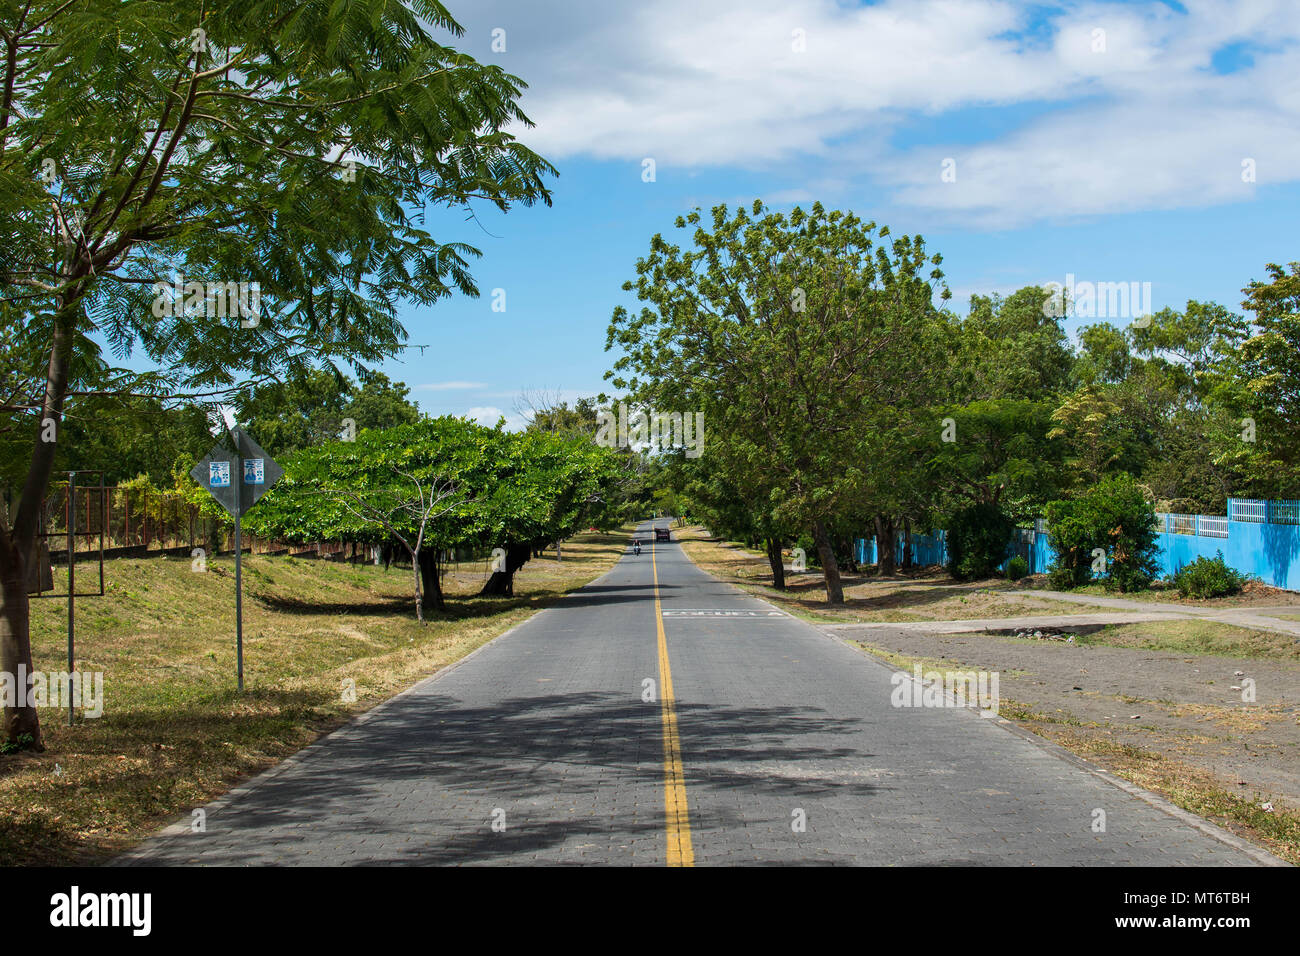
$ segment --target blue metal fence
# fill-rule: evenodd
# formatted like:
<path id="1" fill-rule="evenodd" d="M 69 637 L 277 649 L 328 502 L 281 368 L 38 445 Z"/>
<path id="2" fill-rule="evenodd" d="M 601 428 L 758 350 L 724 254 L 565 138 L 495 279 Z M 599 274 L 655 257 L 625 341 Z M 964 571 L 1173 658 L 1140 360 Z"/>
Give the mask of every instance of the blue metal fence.
<path id="1" fill-rule="evenodd" d="M 1229 498 L 1227 516 L 1157 514 L 1160 575 L 1171 576 L 1187 564 L 1202 556 L 1212 558 L 1221 551 L 1227 565 L 1273 586 L 1300 592 L 1300 500 L 1268 501 Z M 1049 545 L 1045 522 L 1040 518 L 1032 529 L 1019 529 L 1008 549 L 1010 555 L 1019 554 L 1027 559 L 1030 573 L 1045 573 L 1056 557 Z M 944 564 L 947 558 L 943 530 L 930 535 L 912 535 L 913 561 L 919 565 Z M 857 561 L 864 564 L 876 563 L 876 544 L 873 537 L 857 540 Z M 905 540 L 900 533 L 896 548 L 896 559 L 901 565 Z"/>

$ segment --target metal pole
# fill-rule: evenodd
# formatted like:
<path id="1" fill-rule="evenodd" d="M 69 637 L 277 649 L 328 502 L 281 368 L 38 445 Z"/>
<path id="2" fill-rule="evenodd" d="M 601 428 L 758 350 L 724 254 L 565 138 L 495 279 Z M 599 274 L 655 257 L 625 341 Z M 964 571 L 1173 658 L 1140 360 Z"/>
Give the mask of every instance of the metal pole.
<path id="1" fill-rule="evenodd" d="M 242 615 L 242 571 L 241 510 L 242 460 L 237 450 L 232 469 L 232 482 L 235 487 L 234 493 L 235 511 L 235 560 L 237 655 L 237 682 L 239 692 L 243 692 Z"/>
<path id="2" fill-rule="evenodd" d="M 105 594 L 104 567 L 105 533 L 105 528 L 108 523 L 108 506 L 107 490 L 104 485 L 103 471 L 100 471 L 101 513 L 99 568 L 99 592 L 101 597 Z"/>
<path id="3" fill-rule="evenodd" d="M 68 593 L 67 647 L 68 683 L 68 722 L 71 727 L 74 722 L 73 692 L 74 644 L 75 547 L 74 523 L 76 514 L 75 507 L 75 482 L 76 472 L 69 472 L 68 497 L 68 516 L 67 539 L 69 572 Z"/>

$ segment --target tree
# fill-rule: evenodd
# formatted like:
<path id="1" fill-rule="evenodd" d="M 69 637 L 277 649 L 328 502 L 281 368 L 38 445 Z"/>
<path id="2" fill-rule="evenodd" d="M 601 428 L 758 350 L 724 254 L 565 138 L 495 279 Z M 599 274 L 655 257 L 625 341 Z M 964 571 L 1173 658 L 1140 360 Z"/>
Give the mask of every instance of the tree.
<path id="1" fill-rule="evenodd" d="M 591 438 L 597 431 L 597 416 L 600 405 L 607 400 L 604 395 L 578 398 L 571 409 L 567 401 L 561 399 L 558 391 L 553 393 L 542 390 L 524 390 L 515 401 L 515 410 L 526 420 L 526 429 L 564 435 L 581 435 Z"/>
<path id="2" fill-rule="evenodd" d="M 399 300 L 428 306 L 455 290 L 476 295 L 465 257 L 479 253 L 466 245 L 440 243 L 422 227 L 424 207 L 485 200 L 503 209 L 550 198 L 543 179 L 555 170 L 515 140 L 506 127 L 529 122 L 517 104 L 523 82 L 437 42 L 429 30 L 462 31 L 437 0 L 289 0 L 271 7 L 259 0 L 226 0 L 199 6 L 179 0 L 132 0 L 108 5 L 90 0 L 3 0 L 0 11 L 3 70 L 0 91 L 0 219 L 7 225 L 0 275 L 0 326 L 17 329 L 18 349 L 37 363 L 23 371 L 37 383 L 22 494 L 0 535 L 0 670 L 31 665 L 24 569 L 33 554 L 39 509 L 49 481 L 71 383 L 87 363 L 100 360 L 91 334 L 100 335 L 117 355 L 136 350 L 159 367 L 158 390 L 197 389 L 232 394 L 243 379 L 266 381 L 320 359 L 363 366 L 397 353 L 406 335 L 395 314 Z M 41 742 L 34 708 L 6 709 L 3 737 Z"/>
<path id="3" fill-rule="evenodd" d="M 969 401 L 999 398 L 1042 401 L 1063 391 L 1067 386 L 1072 362 L 1068 342 L 1059 317 L 1044 307 L 1050 292 L 1041 286 L 1027 286 L 1007 297 L 971 295 L 969 315 L 960 324 L 960 338 L 955 340 L 957 388 L 964 377 Z"/>
<path id="4" fill-rule="evenodd" d="M 449 483 L 441 486 L 431 481 L 427 487 L 418 476 L 393 467 L 393 474 L 409 482 L 414 490 L 389 486 L 366 492 L 344 489 L 326 492 L 337 497 L 344 508 L 361 521 L 381 527 L 400 543 L 411 558 L 413 577 L 415 613 L 420 624 L 425 623 L 423 607 L 422 555 L 429 523 L 453 510 L 456 488 Z M 438 607 L 443 606 L 440 589 L 436 592 Z"/>
<path id="5" fill-rule="evenodd" d="M 938 409 L 949 426 L 951 442 L 944 440 L 937 422 L 928 431 L 940 436 L 933 446 L 938 450 L 929 463 L 936 480 L 960 508 L 975 505 L 995 506 L 1009 513 L 1013 519 L 1024 520 L 1039 516 L 1041 507 L 1060 486 L 1061 443 L 1050 440 L 1052 404 L 1013 399 L 997 399 Z"/>
<path id="6" fill-rule="evenodd" d="M 1293 262 L 1285 269 L 1275 263 L 1267 266 L 1269 282 L 1253 281 L 1245 288 L 1244 306 L 1255 314 L 1255 333 L 1241 348 L 1247 388 L 1254 398 L 1248 422 L 1241 422 L 1243 441 L 1235 450 L 1239 458 L 1249 463 L 1257 494 L 1292 498 L 1300 484 L 1300 262 Z"/>
<path id="7" fill-rule="evenodd" d="M 1076 497 L 1050 502 L 1046 508 L 1049 542 L 1058 557 L 1052 576 L 1071 587 L 1086 583 L 1096 568 L 1105 578 L 1106 585 L 1124 592 L 1145 588 L 1156 574 L 1158 549 L 1155 511 L 1141 487 L 1130 475 L 1122 473 L 1106 477 Z"/>
<path id="8" fill-rule="evenodd" d="M 307 369 L 292 374 L 283 381 L 264 383 L 240 395 L 235 404 L 235 419 L 251 434 L 258 436 L 259 444 L 273 456 L 342 437 L 346 429 L 383 428 L 419 421 L 419 408 L 407 400 L 408 388 L 401 382 L 393 383 L 382 372 L 370 372 L 360 386 L 336 369 Z"/>
<path id="9" fill-rule="evenodd" d="M 467 542 L 478 542 L 485 530 L 479 501 L 491 486 L 495 470 L 491 453 L 495 432 L 472 422 L 447 416 L 389 429 L 369 429 L 359 433 L 354 441 L 336 441 L 301 449 L 284 458 L 285 475 L 259 502 L 244 521 L 252 533 L 292 541 L 341 540 L 370 544 L 397 543 L 411 556 L 417 580 L 415 591 L 417 615 L 421 615 L 426 595 L 437 610 L 444 606 L 439 580 L 441 552 Z"/>
<path id="10" fill-rule="evenodd" d="M 536 431 L 511 433 L 495 431 L 497 469 L 492 490 L 481 497 L 484 543 L 505 550 L 504 565 L 492 573 L 479 594 L 513 596 L 513 576 L 541 544 L 560 541 L 592 523 L 602 521 L 607 510 L 614 502 L 614 490 L 623 467 L 622 457 L 582 436 L 566 436 Z"/>
<path id="11" fill-rule="evenodd" d="M 621 306 L 613 313 L 605 347 L 623 351 L 606 377 L 651 408 L 702 411 L 710 429 L 706 455 L 716 442 L 729 445 L 727 460 L 752 471 L 752 485 L 780 489 L 772 514 L 779 525 L 811 528 L 821 562 L 829 603 L 843 603 L 843 592 L 827 524 L 861 495 L 872 461 L 869 454 L 872 432 L 901 408 L 919 402 L 931 378 L 926 346 L 933 345 L 934 283 L 941 279 L 938 256 L 929 256 L 920 237 L 890 237 L 888 229 L 815 203 L 809 212 L 772 213 L 756 200 L 749 211 L 716 206 L 706 227 L 699 209 L 675 221 L 678 229 L 692 228 L 693 248 L 683 250 L 657 234 L 636 267 L 637 279 L 623 285 L 647 305 L 634 315 Z"/>

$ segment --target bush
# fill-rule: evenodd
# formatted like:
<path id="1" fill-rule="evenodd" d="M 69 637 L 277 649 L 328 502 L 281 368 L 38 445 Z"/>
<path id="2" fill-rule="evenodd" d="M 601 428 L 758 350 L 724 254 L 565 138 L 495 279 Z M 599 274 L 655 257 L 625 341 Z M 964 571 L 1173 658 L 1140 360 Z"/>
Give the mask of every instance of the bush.
<path id="1" fill-rule="evenodd" d="M 1020 556 L 1014 556 L 1007 564 L 1006 572 L 1009 580 L 1013 581 L 1017 581 L 1028 575 L 1029 571 L 1029 566 L 1027 560 Z"/>
<path id="2" fill-rule="evenodd" d="M 820 568 L 820 556 L 815 542 L 811 534 L 804 533 L 794 542 L 793 548 L 803 548 L 805 556 L 805 566 L 807 569 Z"/>
<path id="3" fill-rule="evenodd" d="M 1050 546 L 1057 552 L 1057 580 L 1061 588 L 1076 587 L 1087 582 L 1091 576 L 1098 548 L 1105 555 L 1097 570 L 1103 575 L 1106 586 L 1124 592 L 1147 588 L 1156 573 L 1158 548 L 1154 509 L 1131 475 L 1121 474 L 1103 480 L 1077 497 L 1048 503 L 1046 510 Z"/>
<path id="4" fill-rule="evenodd" d="M 1050 567 L 1047 574 L 1048 589 L 1059 591 L 1067 591 L 1087 582 L 1090 576 L 1089 568 L 1084 568 L 1082 578 L 1076 573 L 1076 569 L 1063 566 L 1058 562 Z"/>
<path id="5" fill-rule="evenodd" d="M 1174 577 L 1174 583 L 1180 595 L 1185 598 L 1206 599 L 1237 593 L 1248 579 L 1246 575 L 1226 565 L 1221 551 L 1217 551 L 1215 558 L 1200 557 L 1180 569 Z"/>
<path id="6" fill-rule="evenodd" d="M 948 569 L 953 576 L 960 579 L 973 579 L 994 576 L 1007 555 L 1015 524 L 996 504 L 974 504 L 958 511 L 949 519 L 947 533 Z"/>

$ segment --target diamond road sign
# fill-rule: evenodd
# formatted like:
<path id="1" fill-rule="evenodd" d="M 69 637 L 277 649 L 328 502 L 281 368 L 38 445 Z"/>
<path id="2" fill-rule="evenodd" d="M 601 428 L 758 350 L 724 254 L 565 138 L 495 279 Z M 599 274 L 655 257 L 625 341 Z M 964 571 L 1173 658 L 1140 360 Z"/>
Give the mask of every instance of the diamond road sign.
<path id="1" fill-rule="evenodd" d="M 234 428 L 190 472 L 191 476 L 212 495 L 234 516 L 242 516 L 284 474 L 280 466 L 240 428 Z M 235 443 L 232 450 L 230 439 Z"/>

